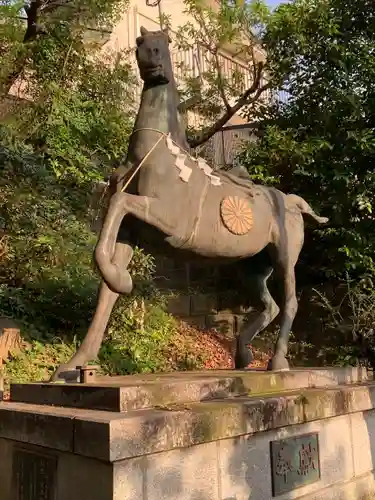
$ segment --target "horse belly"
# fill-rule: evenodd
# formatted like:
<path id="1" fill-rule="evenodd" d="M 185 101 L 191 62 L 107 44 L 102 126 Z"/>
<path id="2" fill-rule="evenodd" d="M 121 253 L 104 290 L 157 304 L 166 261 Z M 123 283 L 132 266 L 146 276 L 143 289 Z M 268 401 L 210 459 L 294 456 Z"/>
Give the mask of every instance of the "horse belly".
<path id="1" fill-rule="evenodd" d="M 248 257 L 257 254 L 267 246 L 269 242 L 270 231 L 267 226 L 262 228 L 254 226 L 248 233 L 241 235 L 234 234 L 228 230 L 220 220 L 209 226 L 202 225 L 193 233 L 188 241 L 184 244 L 182 248 L 198 254 L 204 257 L 215 258 L 239 258 Z"/>
<path id="2" fill-rule="evenodd" d="M 223 258 L 236 258 L 249 257 L 258 253 L 268 245 L 271 237 L 272 217 L 272 209 L 268 200 L 257 190 L 253 197 L 234 186 L 211 187 L 208 191 L 199 219 L 195 223 L 191 236 L 184 247 L 203 256 Z M 229 221 L 224 222 L 222 202 L 225 198 L 241 199 L 245 202 L 241 208 L 235 207 L 235 212 L 239 211 L 247 224 L 239 226 Z M 235 234 L 240 228 L 244 234 Z M 233 222 L 238 222 L 237 215 Z M 232 216 L 233 205 L 230 211 Z"/>

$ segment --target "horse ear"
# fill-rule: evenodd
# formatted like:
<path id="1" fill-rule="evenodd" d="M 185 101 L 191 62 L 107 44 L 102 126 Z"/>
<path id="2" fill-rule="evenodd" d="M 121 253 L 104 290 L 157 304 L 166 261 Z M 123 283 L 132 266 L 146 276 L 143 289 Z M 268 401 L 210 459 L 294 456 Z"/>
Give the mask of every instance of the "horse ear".
<path id="1" fill-rule="evenodd" d="M 170 43 L 172 42 L 171 38 L 169 34 L 169 28 L 167 27 L 162 29 L 163 33 L 167 35 L 168 37 L 168 42 Z"/>
<path id="2" fill-rule="evenodd" d="M 141 26 L 140 29 L 141 36 L 144 36 L 148 34 L 149 32 L 145 27 Z"/>

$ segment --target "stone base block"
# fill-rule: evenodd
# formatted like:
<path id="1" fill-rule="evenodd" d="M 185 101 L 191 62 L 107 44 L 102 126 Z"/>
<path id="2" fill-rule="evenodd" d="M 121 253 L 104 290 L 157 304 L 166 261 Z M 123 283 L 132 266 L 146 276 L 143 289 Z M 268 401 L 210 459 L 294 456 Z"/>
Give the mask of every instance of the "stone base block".
<path id="1" fill-rule="evenodd" d="M 375 483 L 372 469 L 357 476 L 353 452 L 358 453 L 357 444 L 350 439 L 352 422 L 350 415 L 259 434 L 242 436 L 238 438 L 219 441 L 113 462 L 106 462 L 82 456 L 0 438 L 0 479 L 2 500 L 80 500 L 88 498 L 92 500 L 266 500 L 272 500 L 272 473 L 270 463 L 270 441 L 303 434 L 312 430 L 319 433 L 321 450 L 320 457 L 321 480 L 275 497 L 279 500 L 303 499 L 310 500 L 370 500 L 375 490 Z M 375 424 L 375 412 L 368 416 Z M 375 439 L 372 433 L 368 441 Z"/>
<path id="2" fill-rule="evenodd" d="M 194 397 L 193 401 L 151 408 L 147 405 L 122 411 L 115 406 L 110 410 L 97 409 L 100 393 L 109 407 L 119 394 L 111 400 L 106 392 L 85 392 L 95 385 L 81 385 L 85 409 L 71 406 L 71 386 L 58 385 L 60 398 L 66 388 L 64 407 L 11 401 L 0 403 L 0 500 L 152 500 L 293 500 L 363 500 L 375 490 L 373 473 L 375 461 L 375 384 L 368 380 L 364 383 L 358 381 L 366 378 L 365 373 L 350 371 L 333 372 L 328 369 L 314 375 L 310 369 L 304 383 L 313 380 L 318 384 L 325 380 L 329 387 L 317 388 L 311 386 L 296 391 L 287 385 L 281 393 L 233 394 L 201 401 Z M 45 402 L 51 397 L 45 385 L 38 390 L 46 391 Z M 159 383 L 163 376 L 154 376 L 154 381 Z M 195 374 L 202 384 L 201 374 Z"/>
<path id="3" fill-rule="evenodd" d="M 269 394 L 279 394 L 289 390 L 301 390 L 315 388 L 330 388 L 338 386 L 370 382 L 371 378 L 364 368 L 346 367 L 344 368 L 310 369 L 301 369 L 284 372 L 217 370 L 208 370 L 204 372 L 184 372 L 114 377 L 100 377 L 94 384 L 53 384 L 49 383 L 15 384 L 11 385 L 11 400 L 15 402 L 24 402 L 41 405 L 49 405 L 124 412 L 134 410 L 205 401 L 243 396 L 263 396 Z"/>

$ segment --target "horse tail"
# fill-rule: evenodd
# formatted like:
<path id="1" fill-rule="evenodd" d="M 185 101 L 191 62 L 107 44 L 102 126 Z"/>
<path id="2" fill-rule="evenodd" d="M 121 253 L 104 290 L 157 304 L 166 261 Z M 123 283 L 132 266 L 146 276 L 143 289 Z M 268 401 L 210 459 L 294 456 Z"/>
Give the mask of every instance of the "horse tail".
<path id="1" fill-rule="evenodd" d="M 292 204 L 299 209 L 302 214 L 304 214 L 308 215 L 318 222 L 320 224 L 325 224 L 330 220 L 326 217 L 321 217 L 316 214 L 311 207 L 302 197 L 292 194 L 288 195 L 287 196 L 287 200 Z"/>

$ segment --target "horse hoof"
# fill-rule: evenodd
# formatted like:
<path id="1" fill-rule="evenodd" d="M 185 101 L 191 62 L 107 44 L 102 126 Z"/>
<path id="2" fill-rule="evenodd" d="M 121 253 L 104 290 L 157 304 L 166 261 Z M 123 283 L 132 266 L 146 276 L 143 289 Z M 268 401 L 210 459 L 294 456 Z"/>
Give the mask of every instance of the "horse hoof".
<path id="1" fill-rule="evenodd" d="M 80 375 L 78 370 L 73 368 L 68 365 L 60 365 L 53 375 L 52 376 L 50 380 L 50 382 L 55 383 L 74 383 L 79 382 L 79 377 Z"/>
<path id="2" fill-rule="evenodd" d="M 268 365 L 267 370 L 274 371 L 289 371 L 290 369 L 289 364 L 287 360 L 284 356 L 279 356 L 275 355 L 269 362 Z"/>
<path id="3" fill-rule="evenodd" d="M 253 357 L 249 349 L 244 350 L 239 348 L 236 352 L 235 359 L 235 370 L 246 370 L 253 360 Z"/>

